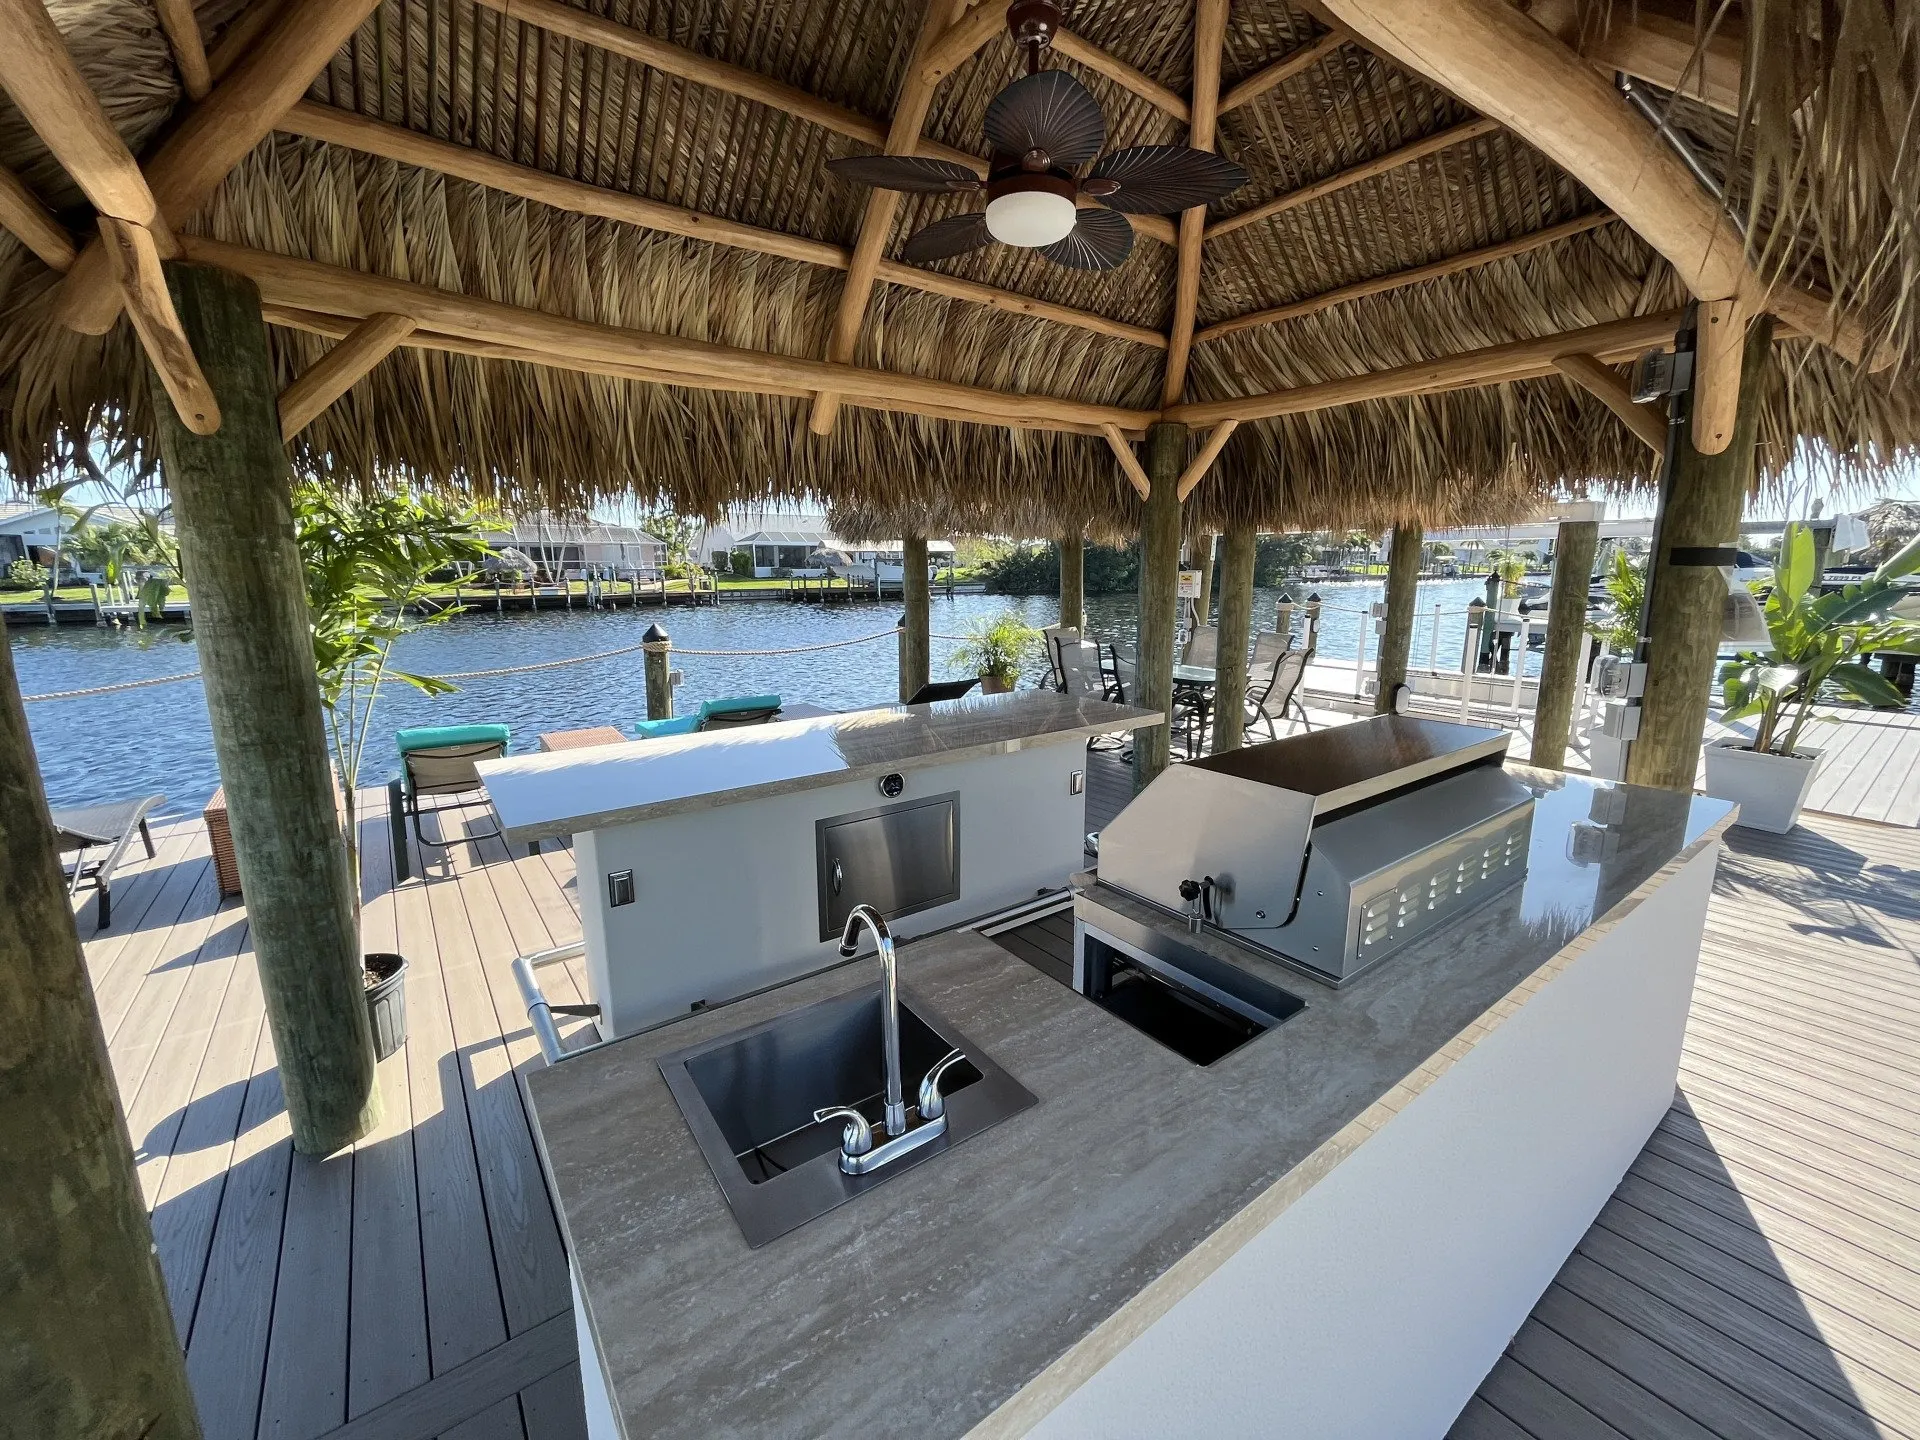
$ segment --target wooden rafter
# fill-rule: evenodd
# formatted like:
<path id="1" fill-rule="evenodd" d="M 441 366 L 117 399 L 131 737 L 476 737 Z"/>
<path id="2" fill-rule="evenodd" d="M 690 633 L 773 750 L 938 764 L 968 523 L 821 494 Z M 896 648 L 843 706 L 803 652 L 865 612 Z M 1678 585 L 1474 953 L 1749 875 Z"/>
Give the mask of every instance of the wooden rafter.
<path id="1" fill-rule="evenodd" d="M 1334 29 L 1233 85 L 1221 98 L 1218 110 L 1224 115 L 1255 99 L 1315 65 L 1347 44 L 1351 37 L 1344 27 Z"/>
<path id="2" fill-rule="evenodd" d="M 920 50 L 915 70 L 921 86 L 930 94 L 939 84 L 1006 28 L 1005 12 L 994 3 L 980 3 L 964 8 L 972 0 L 960 0 L 960 5 L 946 10 L 952 21 Z"/>
<path id="3" fill-rule="evenodd" d="M 1505 241 L 1418 266 L 1334 288 L 1281 306 L 1240 315 L 1201 329 L 1195 336 L 1196 345 L 1245 330 L 1301 318 L 1358 299 L 1389 292 L 1460 273 L 1553 244 L 1612 222 L 1616 218 L 1604 210 Z"/>
<path id="4" fill-rule="evenodd" d="M 155 12 L 173 53 L 184 91 L 190 100 L 201 99 L 211 90 L 212 80 L 208 57 L 194 11 L 192 0 L 154 0 Z"/>
<path id="5" fill-rule="evenodd" d="M 1055 33 L 1051 47 L 1058 54 L 1110 80 L 1140 97 L 1183 124 L 1191 121 L 1191 108 L 1188 101 L 1167 87 L 1072 32 L 1063 29 Z"/>
<path id="6" fill-rule="evenodd" d="M 66 271 L 73 262 L 77 252 L 70 235 L 38 198 L 12 170 L 0 165 L 0 224 L 54 271 Z"/>
<path id="7" fill-rule="evenodd" d="M 1291 210 L 1449 148 L 1494 133 L 1503 127 L 1497 120 L 1477 118 L 1444 129 L 1215 222 L 1207 228 L 1206 238 L 1211 241 L 1253 224 L 1263 222 Z"/>
<path id="8" fill-rule="evenodd" d="M 1623 73 L 1685 95 L 1724 113 L 1737 114 L 1746 40 L 1744 20 L 1739 11 L 1730 7 L 1718 10 L 1707 33 L 1696 33 L 1692 0 L 1677 5 L 1668 0 L 1639 0 L 1634 5 L 1615 8 L 1606 18 L 1606 24 L 1583 35 L 1579 0 L 1537 0 L 1526 10 L 1530 18 L 1570 45 L 1604 74 Z"/>
<path id="9" fill-rule="evenodd" d="M 1124 474 L 1143 502 L 1151 497 L 1151 481 L 1134 451 L 1131 443 L 1118 425 L 1106 424 L 1100 428 Z"/>
<path id="10" fill-rule="evenodd" d="M 330 350 L 283 391 L 278 402 L 283 439 L 289 440 L 369 373 L 417 328 L 411 316 L 379 311 L 359 323 Z"/>
<path id="11" fill-rule="evenodd" d="M 444 141 L 345 110 L 303 100 L 275 127 L 281 131 L 420 167 L 572 212 L 602 217 L 735 248 L 845 271 L 852 260 L 847 247 L 753 226 L 616 190 L 570 179 L 501 158 L 488 151 Z M 878 280 L 980 304 L 1007 313 L 1044 319 L 1143 344 L 1164 348 L 1166 337 L 1158 332 L 1081 310 L 889 260 L 879 262 Z"/>
<path id="12" fill-rule="evenodd" d="M 301 96 L 314 77 L 376 7 L 380 0 L 293 0 L 260 39 L 164 139 L 145 167 L 145 179 L 162 218 L 176 224 L 193 214 Z M 120 301 L 97 242 L 84 249 L 62 283 L 57 315 L 63 324 L 84 333 L 101 334 L 112 326 Z"/>
<path id="13" fill-rule="evenodd" d="M 683 383 L 679 376 L 702 377 L 719 387 L 748 393 L 833 392 L 854 403 L 887 402 L 878 407 L 975 419 L 978 423 L 1082 430 L 1108 423 L 1139 432 L 1156 418 L 1153 412 L 1038 395 L 1023 395 L 792 356 L 778 355 L 563 317 L 499 302 L 196 237 L 181 238 L 187 257 L 249 276 L 272 305 L 359 320 L 383 311 L 411 316 L 423 331 L 524 350 L 555 367 L 596 371 L 608 364 L 646 370 L 662 383 Z"/>
<path id="14" fill-rule="evenodd" d="M 1177 498 L 1183 503 L 1207 475 L 1239 423 L 1236 419 L 1227 419 L 1216 424 L 1201 448 L 1179 478 L 1176 489 Z"/>
<path id="15" fill-rule="evenodd" d="M 869 194 L 828 343 L 828 362 L 843 365 L 851 360 L 899 200 L 898 192 L 877 188 Z M 912 64 L 902 82 L 884 148 L 887 155 L 915 153 L 935 86 L 923 73 L 923 62 L 952 34 L 948 26 L 964 21 L 967 0 L 927 0 Z M 829 390 L 815 397 L 808 424 L 814 434 L 826 435 L 833 429 L 838 409 L 838 397 Z M 989 37 L 976 28 L 967 33 L 979 36 L 976 46 Z"/>
<path id="16" fill-rule="evenodd" d="M 1639 438 L 1658 455 L 1664 454 L 1668 427 L 1668 412 L 1663 404 L 1633 401 L 1628 385 L 1613 368 L 1590 354 L 1570 353 L 1554 357 L 1553 364 L 1556 369 L 1607 407 Z"/>
<path id="17" fill-rule="evenodd" d="M 1556 374 L 1555 358 L 1572 353 L 1591 354 L 1604 361 L 1627 360 L 1647 349 L 1671 345 L 1684 312 L 1673 311 L 1618 320 L 1565 333 L 1495 345 L 1440 359 L 1270 393 L 1171 407 L 1162 418 L 1207 426 L 1227 419 L 1256 420 L 1309 412 L 1372 400 L 1438 393 Z"/>
<path id="18" fill-rule="evenodd" d="M 100 237 L 106 248 L 110 274 L 149 360 L 187 428 L 199 434 L 212 434 L 220 424 L 220 410 L 177 316 L 162 272 L 158 238 L 172 239 L 140 168 L 76 66 L 63 38 L 41 0 L 0 0 L 0 82 L 24 117 L 100 214 Z"/>
<path id="19" fill-rule="evenodd" d="M 1195 327 L 1206 224 L 1205 206 L 1188 209 L 1180 216 L 1173 317 L 1162 389 L 1162 406 L 1176 403 L 1184 392 Z M 1209 152 L 1215 148 L 1222 53 L 1229 0 L 1196 0 L 1194 36 L 1194 77 L 1189 145 Z"/>

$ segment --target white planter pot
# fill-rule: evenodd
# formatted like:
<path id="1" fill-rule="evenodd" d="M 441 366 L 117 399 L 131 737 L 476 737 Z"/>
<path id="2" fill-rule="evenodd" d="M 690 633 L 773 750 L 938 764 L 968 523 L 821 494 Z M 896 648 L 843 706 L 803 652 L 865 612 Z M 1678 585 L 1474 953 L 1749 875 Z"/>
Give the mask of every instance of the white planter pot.
<path id="1" fill-rule="evenodd" d="M 1705 791 L 1708 796 L 1735 802 L 1741 807 L 1735 825 L 1782 834 L 1792 829 L 1797 822 L 1808 791 L 1822 761 L 1824 751 L 1805 747 L 1790 756 L 1756 752 L 1735 739 L 1724 739 L 1705 746 Z"/>

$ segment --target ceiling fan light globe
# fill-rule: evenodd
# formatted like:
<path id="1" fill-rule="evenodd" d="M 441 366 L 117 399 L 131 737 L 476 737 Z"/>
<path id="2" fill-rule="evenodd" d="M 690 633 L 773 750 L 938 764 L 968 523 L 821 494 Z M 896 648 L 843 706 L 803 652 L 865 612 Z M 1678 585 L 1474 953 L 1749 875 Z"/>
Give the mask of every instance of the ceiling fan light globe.
<path id="1" fill-rule="evenodd" d="M 1024 190 L 996 197 L 988 205 L 985 216 L 988 232 L 999 242 L 1022 248 L 1039 248 L 1062 240 L 1074 229 L 1078 210 L 1070 197 L 1042 190 Z"/>

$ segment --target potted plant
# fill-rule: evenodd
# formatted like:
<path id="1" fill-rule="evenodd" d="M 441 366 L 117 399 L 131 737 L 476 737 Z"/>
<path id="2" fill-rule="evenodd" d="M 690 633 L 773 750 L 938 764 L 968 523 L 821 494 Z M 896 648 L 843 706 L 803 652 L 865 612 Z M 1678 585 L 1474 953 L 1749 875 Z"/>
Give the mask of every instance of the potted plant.
<path id="1" fill-rule="evenodd" d="M 329 726 L 335 772 L 343 800 L 345 840 L 356 934 L 361 924 L 360 869 L 356 802 L 358 773 L 374 704 L 385 680 L 398 680 L 432 696 L 456 688 L 442 680 L 397 669 L 389 663 L 394 643 L 408 630 L 445 621 L 463 607 L 447 606 L 422 615 L 420 603 L 432 588 L 429 577 L 458 563 L 483 564 L 491 557 L 484 536 L 500 526 L 476 508 L 403 492 L 341 493 L 311 482 L 294 490 L 294 517 L 307 588 L 316 672 Z M 394 1053 L 406 1039 L 403 956 L 384 953 L 363 956 L 368 1003 L 379 1059 Z"/>
<path id="2" fill-rule="evenodd" d="M 993 694 L 1011 692 L 1019 677 L 1023 663 L 1030 657 L 1040 641 L 1039 632 L 1025 623 L 1017 613 L 1005 612 L 1000 615 L 973 623 L 951 657 L 950 668 L 960 674 L 975 673 L 981 678 L 983 693 Z"/>
<path id="3" fill-rule="evenodd" d="M 1812 532 L 1796 524 L 1788 528 L 1762 610 L 1771 643 L 1767 652 L 1745 651 L 1722 664 L 1723 720 L 1758 719 L 1750 744 L 1731 737 L 1706 746 L 1706 794 L 1740 804 L 1739 825 L 1780 833 L 1793 828 L 1823 753 L 1800 743 L 1817 701 L 1828 689 L 1872 706 L 1903 706 L 1904 696 L 1865 662 L 1876 651 L 1920 647 L 1920 622 L 1894 617 L 1892 608 L 1906 595 L 1894 582 L 1920 569 L 1920 539 L 1914 540 L 1861 582 L 1824 595 L 1815 591 L 1815 548 Z"/>

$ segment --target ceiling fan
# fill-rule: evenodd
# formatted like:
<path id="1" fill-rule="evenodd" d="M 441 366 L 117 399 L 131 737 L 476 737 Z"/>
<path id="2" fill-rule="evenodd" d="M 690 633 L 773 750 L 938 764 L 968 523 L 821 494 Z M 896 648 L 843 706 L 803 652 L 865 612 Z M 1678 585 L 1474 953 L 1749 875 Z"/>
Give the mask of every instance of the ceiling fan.
<path id="1" fill-rule="evenodd" d="M 1063 71 L 1040 69 L 1040 52 L 1049 45 L 1062 17 L 1056 0 L 1013 0 L 1006 13 L 1011 36 L 1026 52 L 1027 75 L 1004 88 L 988 106 L 983 126 L 991 154 L 986 181 L 960 163 L 922 156 L 853 156 L 826 162 L 837 176 L 874 187 L 913 193 L 985 191 L 986 208 L 939 220 L 917 231 L 905 244 L 902 257 L 916 264 L 945 259 L 997 242 L 1038 251 L 1056 263 L 1083 270 L 1110 270 L 1125 262 L 1133 246 L 1133 231 L 1123 214 L 1169 214 L 1208 204 L 1243 185 L 1248 177 L 1241 167 L 1213 153 L 1179 145 L 1147 145 L 1118 150 L 1096 160 L 1106 141 L 1106 126 L 1098 104 L 1084 85 Z M 1078 208 L 1080 195 L 1098 198 L 1107 208 Z M 1094 160 L 1083 179 L 1075 172 Z"/>

